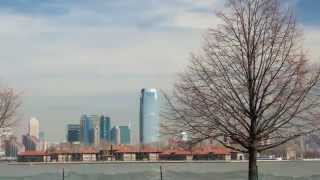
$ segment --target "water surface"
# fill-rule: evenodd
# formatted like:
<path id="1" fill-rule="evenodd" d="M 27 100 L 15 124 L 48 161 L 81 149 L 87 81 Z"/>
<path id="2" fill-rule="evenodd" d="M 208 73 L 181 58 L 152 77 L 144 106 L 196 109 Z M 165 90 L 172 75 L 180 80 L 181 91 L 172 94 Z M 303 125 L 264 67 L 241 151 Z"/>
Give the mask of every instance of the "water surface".
<path id="1" fill-rule="evenodd" d="M 62 169 L 65 168 L 65 180 L 160 180 L 160 165 L 163 169 L 163 179 L 166 180 L 246 180 L 247 176 L 247 163 L 243 162 L 244 163 L 127 163 L 105 164 L 62 164 L 40 165 L 14 165 L 0 164 L 0 180 L 62 180 Z M 260 180 L 320 180 L 320 161 L 282 161 L 278 162 L 259 162 L 259 168 Z"/>

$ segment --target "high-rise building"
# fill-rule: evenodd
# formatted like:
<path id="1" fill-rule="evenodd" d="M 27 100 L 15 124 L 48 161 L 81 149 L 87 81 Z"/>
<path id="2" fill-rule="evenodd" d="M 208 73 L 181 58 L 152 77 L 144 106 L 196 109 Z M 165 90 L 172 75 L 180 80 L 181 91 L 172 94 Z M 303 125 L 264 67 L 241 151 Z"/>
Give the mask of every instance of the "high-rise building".
<path id="1" fill-rule="evenodd" d="M 39 134 L 39 150 L 42 151 L 46 151 L 48 147 L 48 143 L 45 138 L 45 133 L 42 131 L 40 131 Z"/>
<path id="2" fill-rule="evenodd" d="M 35 118 L 31 118 L 29 122 L 28 131 L 29 129 L 28 133 L 29 135 L 34 137 L 38 139 L 39 139 L 39 120 L 38 120 Z"/>
<path id="3" fill-rule="evenodd" d="M 91 119 L 92 123 L 93 126 L 91 127 L 93 128 L 92 133 L 93 131 L 92 141 L 94 145 L 99 145 L 100 143 L 100 117 L 97 115 L 90 115 L 89 118 Z"/>
<path id="4" fill-rule="evenodd" d="M 68 124 L 67 127 L 67 142 L 72 143 L 80 142 L 80 130 L 81 128 L 79 124 Z"/>
<path id="5" fill-rule="evenodd" d="M 111 135 L 110 130 L 111 123 L 110 122 L 110 118 L 107 116 L 102 115 L 100 118 L 100 141 L 104 142 L 105 143 L 110 143 L 111 140 L 110 135 Z"/>
<path id="6" fill-rule="evenodd" d="M 22 144 L 18 143 L 17 138 L 15 136 L 11 136 L 9 139 L 5 140 L 5 156 L 8 157 L 17 157 L 17 155 L 19 152 L 23 152 L 24 150 L 24 148 Z"/>
<path id="7" fill-rule="evenodd" d="M 159 142 L 160 130 L 159 109 L 159 100 L 158 93 L 156 89 L 142 89 L 141 91 L 140 104 L 140 135 L 139 139 L 141 144 L 150 144 L 154 143 Z"/>
<path id="8" fill-rule="evenodd" d="M 83 115 L 81 118 L 80 123 L 80 142 L 84 145 L 89 145 L 93 144 L 93 125 L 92 121 L 87 115 Z"/>
<path id="9" fill-rule="evenodd" d="M 121 143 L 120 140 L 120 128 L 118 126 L 114 126 L 111 130 L 111 138 L 112 144 L 117 145 L 119 145 Z"/>
<path id="10" fill-rule="evenodd" d="M 130 130 L 128 126 L 119 126 L 120 132 L 120 144 L 129 144 L 131 143 L 130 138 Z"/>
<path id="11" fill-rule="evenodd" d="M 39 142 L 39 141 L 36 137 L 32 136 L 31 137 L 28 133 L 28 135 L 23 135 L 22 138 L 22 142 L 25 147 L 25 151 L 35 151 L 40 149 Z"/>
<path id="12" fill-rule="evenodd" d="M 45 133 L 42 131 L 40 131 L 39 134 L 39 140 L 45 140 Z"/>
<path id="13" fill-rule="evenodd" d="M 5 127 L 7 128 L 0 128 L 0 156 L 3 155 L 4 155 L 5 151 L 4 145 L 5 141 L 11 137 L 12 135 L 12 129 L 9 127 Z"/>

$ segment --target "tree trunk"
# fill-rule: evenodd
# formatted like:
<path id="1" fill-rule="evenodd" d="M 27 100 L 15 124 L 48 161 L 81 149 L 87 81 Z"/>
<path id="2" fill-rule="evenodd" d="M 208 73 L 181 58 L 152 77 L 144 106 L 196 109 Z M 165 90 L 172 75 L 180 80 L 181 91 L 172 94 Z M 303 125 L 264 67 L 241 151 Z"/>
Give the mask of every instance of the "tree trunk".
<path id="1" fill-rule="evenodd" d="M 250 148 L 249 151 L 249 165 L 248 180 L 258 180 L 258 175 L 257 158 L 257 150 L 254 148 Z"/>

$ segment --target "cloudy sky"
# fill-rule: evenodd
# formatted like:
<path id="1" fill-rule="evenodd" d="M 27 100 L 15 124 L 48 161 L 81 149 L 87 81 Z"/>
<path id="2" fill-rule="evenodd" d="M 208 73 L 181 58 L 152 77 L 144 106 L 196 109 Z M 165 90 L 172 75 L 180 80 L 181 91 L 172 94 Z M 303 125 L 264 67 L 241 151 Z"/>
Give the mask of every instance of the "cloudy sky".
<path id="1" fill-rule="evenodd" d="M 223 8 L 224 0 L 55 0 L 0 0 L 0 80 L 3 85 L 13 87 L 22 93 L 21 123 L 17 126 L 18 132 L 25 132 L 28 119 L 34 116 L 40 120 L 41 130 L 45 132 L 48 139 L 52 141 L 64 140 L 66 123 L 79 123 L 80 115 L 84 113 L 93 114 L 99 114 L 103 113 L 111 116 L 113 124 L 128 124 L 129 120 L 133 124 L 138 121 L 139 101 L 139 90 L 144 87 L 153 87 L 169 91 L 175 78 L 176 73 L 182 71 L 188 61 L 189 54 L 198 50 L 201 46 L 202 37 L 208 27 L 213 27 L 219 22 L 215 16 L 212 10 Z M 310 59 L 320 61 L 320 0 L 286 0 L 295 4 L 299 23 L 303 27 L 305 35 L 305 45 Z"/>

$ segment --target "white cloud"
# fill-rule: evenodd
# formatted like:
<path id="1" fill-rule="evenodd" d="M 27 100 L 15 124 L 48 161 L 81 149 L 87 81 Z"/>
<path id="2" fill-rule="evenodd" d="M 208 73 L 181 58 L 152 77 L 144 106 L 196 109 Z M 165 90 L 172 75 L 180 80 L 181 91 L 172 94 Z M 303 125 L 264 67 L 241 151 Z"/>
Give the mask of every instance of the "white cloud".
<path id="1" fill-rule="evenodd" d="M 0 74 L 4 79 L 29 95 L 38 96 L 87 96 L 106 93 L 135 91 L 143 87 L 153 86 L 167 89 L 172 86 L 172 76 L 183 68 L 188 61 L 189 53 L 200 46 L 202 31 L 189 30 L 177 31 L 166 30 L 156 31 L 138 29 L 134 27 L 103 26 L 89 26 L 58 24 L 50 19 L 20 16 L 1 15 L 0 36 L 0 47 L 3 51 L 0 56 L 3 69 Z"/>
<path id="2" fill-rule="evenodd" d="M 320 27 L 313 27 L 308 26 L 304 27 L 304 43 L 308 58 L 313 62 L 320 63 Z"/>

